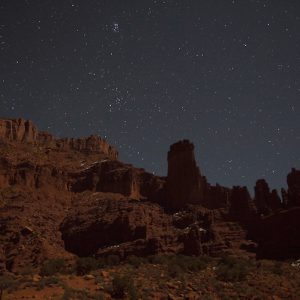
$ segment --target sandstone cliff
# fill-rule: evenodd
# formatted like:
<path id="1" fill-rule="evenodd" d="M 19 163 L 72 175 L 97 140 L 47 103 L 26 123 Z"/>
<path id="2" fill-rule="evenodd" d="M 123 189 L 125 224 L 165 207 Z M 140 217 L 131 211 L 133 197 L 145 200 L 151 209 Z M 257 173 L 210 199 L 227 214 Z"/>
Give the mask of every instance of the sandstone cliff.
<path id="1" fill-rule="evenodd" d="M 22 119 L 10 119 L 6 120 L 0 120 L 0 139 L 17 142 L 23 142 L 32 143 L 43 146 L 46 146 L 54 149 L 66 151 L 71 150 L 83 151 L 96 152 L 102 153 L 109 158 L 114 160 L 118 158 L 118 152 L 102 138 L 96 135 L 92 135 L 88 137 L 79 139 L 69 138 L 57 139 L 49 133 L 45 132 L 39 132 L 37 128 L 33 123 L 33 122 Z"/>
<path id="2" fill-rule="evenodd" d="M 171 145 L 168 155 L 168 174 L 167 178 L 155 176 L 142 169 L 118 161 L 118 152 L 104 140 L 97 136 L 79 139 L 57 139 L 49 133 L 38 131 L 31 121 L 19 120 L 0 120 L 0 272 L 5 271 L 20 272 L 28 265 L 38 269 L 46 259 L 60 257 L 71 259 L 76 255 L 83 256 L 87 255 L 102 256 L 116 254 L 123 258 L 129 255 L 145 255 L 167 253 L 174 253 L 190 255 L 219 255 L 225 252 L 249 255 L 248 249 L 262 257 L 286 258 L 295 257 L 298 252 L 300 237 L 297 231 L 298 226 L 300 201 L 300 171 L 293 169 L 288 176 L 288 191 L 282 191 L 282 202 L 275 191 L 271 191 L 264 180 L 257 181 L 255 189 L 255 199 L 251 198 L 247 188 L 237 186 L 230 188 L 210 184 L 200 171 L 195 160 L 193 144 L 186 140 Z"/>

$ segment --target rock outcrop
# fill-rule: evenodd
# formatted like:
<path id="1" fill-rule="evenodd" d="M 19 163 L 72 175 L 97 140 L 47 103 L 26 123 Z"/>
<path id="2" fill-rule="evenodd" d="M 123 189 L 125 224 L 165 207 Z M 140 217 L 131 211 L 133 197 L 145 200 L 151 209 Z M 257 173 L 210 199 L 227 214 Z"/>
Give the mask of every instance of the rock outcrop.
<path id="1" fill-rule="evenodd" d="M 300 206 L 300 170 L 296 170 L 294 167 L 290 173 L 289 173 L 287 177 L 288 191 L 288 196 L 287 194 L 288 199 L 287 203 L 288 207 Z"/>
<path id="2" fill-rule="evenodd" d="M 166 208 L 173 210 L 179 210 L 183 208 L 188 204 L 199 204 L 203 201 L 204 189 L 201 174 L 199 169 L 197 166 L 194 154 L 194 145 L 187 140 L 183 140 L 171 145 L 168 155 L 168 172 L 166 186 Z"/>
<path id="3" fill-rule="evenodd" d="M 263 179 L 256 181 L 255 192 L 255 196 L 254 200 L 258 213 L 264 215 L 274 212 L 282 208 L 282 204 L 280 199 L 276 190 L 272 190 L 272 193 L 270 190 L 267 182 Z"/>
<path id="4" fill-rule="evenodd" d="M 248 190 L 246 187 L 234 186 L 232 190 L 231 195 L 229 202 L 230 202 L 229 213 L 233 219 L 238 220 L 242 223 L 246 223 L 250 221 L 251 218 L 255 215 L 256 211 L 255 206 L 252 199 L 251 198 Z"/>
<path id="5" fill-rule="evenodd" d="M 57 139 L 49 133 L 43 131 L 39 132 L 37 128 L 32 121 L 21 119 L 9 119 L 7 120 L 0 120 L 0 139 L 14 142 L 29 143 L 34 143 L 38 145 L 46 146 L 57 150 L 66 151 L 72 150 L 90 152 L 97 152 L 105 154 L 109 159 L 117 160 L 118 156 L 118 152 L 102 138 L 96 135 L 92 135 L 88 137 L 84 138 L 74 139 L 76 138 L 69 138 Z"/>
<path id="6" fill-rule="evenodd" d="M 270 191 L 268 184 L 263 180 L 256 181 L 254 201 L 245 187 L 226 188 L 219 185 L 210 185 L 201 173 L 196 163 L 194 153 L 194 145 L 186 140 L 173 144 L 168 153 L 168 177 L 159 177 L 147 172 L 143 169 L 118 161 L 118 152 L 103 139 L 95 135 L 85 138 L 58 139 L 49 133 L 39 131 L 31 121 L 18 120 L 0 120 L 0 273 L 7 271 L 20 272 L 29 265 L 38 270 L 45 260 L 57 257 L 64 257 L 72 260 L 75 255 L 83 256 L 92 255 L 96 257 L 115 254 L 125 259 L 128 255 L 146 255 L 168 253 L 192 255 L 219 255 L 225 251 L 235 254 L 241 251 L 255 251 L 258 242 L 257 256 L 277 259 L 296 258 L 300 252 L 299 247 L 300 172 L 293 168 L 287 179 L 288 191 L 282 190 L 282 203 L 275 190 Z"/>
<path id="7" fill-rule="evenodd" d="M 143 169 L 134 168 L 132 165 L 110 160 L 101 160 L 103 161 L 96 162 L 84 168 L 84 169 L 70 174 L 70 180 L 69 187 L 72 192 L 80 193 L 86 190 L 89 190 L 97 192 L 105 192 L 118 193 L 134 199 L 144 199 L 153 200 L 153 202 L 159 202 L 165 182 L 163 179 L 147 172 Z"/>
<path id="8" fill-rule="evenodd" d="M 38 131 L 35 125 L 30 121 L 29 121 L 22 119 L 10 119 L 6 120 L 0 120 L 0 138 L 6 139 L 10 141 L 27 142 L 35 142 L 37 139 L 38 135 Z"/>
<path id="9" fill-rule="evenodd" d="M 119 254 L 128 255 L 132 250 L 132 243 L 137 243 L 146 247 L 143 251 L 146 254 L 154 254 L 154 250 L 158 251 L 161 247 L 168 247 L 168 240 L 175 242 L 176 230 L 171 226 L 172 222 L 171 216 L 165 215 L 159 205 L 148 202 L 142 202 L 125 198 L 121 195 L 105 193 L 95 193 L 92 198 L 84 199 L 78 202 L 76 206 L 68 215 L 61 226 L 62 237 L 64 241 L 67 250 L 80 256 L 84 256 L 93 255 L 97 253 L 110 253 L 112 248 L 123 248 Z M 147 248 L 148 243 L 154 243 L 154 238 L 161 246 L 157 248 L 153 247 Z M 141 248 L 134 255 L 140 254 Z"/>
<path id="10" fill-rule="evenodd" d="M 258 244 L 257 255 L 258 258 L 278 259 L 282 260 L 285 259 L 298 259 L 300 251 L 300 236 L 299 232 L 300 224 L 300 207 L 296 207 L 291 209 L 278 212 L 262 219 L 258 224 L 255 234 L 256 239 Z"/>

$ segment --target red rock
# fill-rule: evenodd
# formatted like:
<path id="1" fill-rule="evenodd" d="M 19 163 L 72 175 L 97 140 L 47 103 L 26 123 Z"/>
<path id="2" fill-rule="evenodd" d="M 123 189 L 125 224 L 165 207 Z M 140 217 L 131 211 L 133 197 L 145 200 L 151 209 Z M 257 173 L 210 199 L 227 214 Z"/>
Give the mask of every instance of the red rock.
<path id="1" fill-rule="evenodd" d="M 171 145 L 170 150 L 168 153 L 168 172 L 166 186 L 166 207 L 173 210 L 179 210 L 183 208 L 188 204 L 199 204 L 203 201 L 204 189 L 200 172 L 195 160 L 194 151 L 194 145 L 187 140 L 183 140 Z"/>
<path id="2" fill-rule="evenodd" d="M 103 249 L 101 253 L 108 253 L 117 252 L 121 255 L 126 255 L 121 251 L 128 253 L 132 252 L 136 255 L 154 252 L 159 250 L 160 244 L 155 245 L 155 238 L 159 244 L 159 241 L 163 237 L 174 235 L 174 230 L 171 226 L 171 217 L 163 213 L 162 209 L 158 205 L 147 202 L 142 202 L 134 200 L 129 200 L 120 195 L 105 193 L 96 193 L 93 199 L 82 199 L 63 222 L 61 226 L 62 237 L 65 243 L 66 249 L 78 255 L 83 256 L 91 255 L 99 252 L 99 249 Z M 126 244 L 126 250 L 122 249 L 122 245 Z"/>
<path id="3" fill-rule="evenodd" d="M 155 202 L 159 202 L 160 195 L 163 189 L 165 182 L 162 178 L 158 177 L 146 172 L 142 169 L 135 168 L 131 165 L 122 163 L 118 161 L 106 160 L 102 160 L 86 167 L 84 170 L 70 174 L 70 180 L 69 184 L 70 190 L 77 193 L 89 190 L 100 192 L 106 192 L 117 193 L 136 199 L 142 199 L 144 198 L 156 200 Z"/>
<path id="4" fill-rule="evenodd" d="M 254 241 L 259 243 L 258 254 L 264 257 L 284 258 L 296 255 L 299 251 L 298 219 L 300 171 L 293 169 L 288 176 L 288 192 L 283 192 L 284 211 L 277 205 L 280 201 L 275 190 L 271 192 L 266 182 L 257 181 L 255 201 L 260 212 L 269 214 L 268 218 L 259 216 L 247 189 L 239 187 L 228 188 L 210 185 L 201 174 L 194 158 L 194 146 L 188 141 L 182 141 L 172 145 L 168 154 L 168 178 L 159 177 L 119 161 L 117 151 L 103 139 L 97 136 L 78 139 L 57 139 L 49 133 L 38 131 L 31 121 L 19 120 L 0 120 L 0 270 L 18 272 L 28 265 L 38 269 L 46 259 L 61 257 L 72 259 L 74 254 L 102 256 L 116 254 L 123 258 L 129 255 L 147 255 L 161 253 L 173 253 L 193 255 L 209 254 L 218 256 L 223 250 L 239 253 L 241 244 L 250 245 L 247 239 L 250 234 Z M 170 211 L 176 211 L 173 215 L 166 213 L 163 207 Z"/>
<path id="5" fill-rule="evenodd" d="M 54 149 L 66 151 L 71 150 L 83 151 L 88 152 L 99 152 L 105 154 L 109 158 L 114 160 L 118 158 L 118 152 L 102 138 L 96 135 L 92 135 L 86 138 L 77 139 L 71 138 L 60 139 L 56 139 L 50 134 L 46 132 L 39 132 L 36 126 L 30 121 L 22 119 L 10 119 L 6 120 L 0 120 L 0 139 L 17 142 L 35 143 L 43 146 L 47 146 Z"/>
<path id="6" fill-rule="evenodd" d="M 0 138 L 5 139 L 12 141 L 25 142 L 33 142 L 37 139 L 38 131 L 36 127 L 31 121 L 27 121 L 23 119 L 9 119 L 7 120 L 0 120 Z"/>

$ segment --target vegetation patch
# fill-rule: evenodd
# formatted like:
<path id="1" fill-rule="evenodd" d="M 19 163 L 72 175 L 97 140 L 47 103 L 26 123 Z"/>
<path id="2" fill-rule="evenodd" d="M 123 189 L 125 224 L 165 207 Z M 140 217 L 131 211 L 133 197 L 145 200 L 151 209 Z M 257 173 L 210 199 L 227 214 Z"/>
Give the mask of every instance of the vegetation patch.
<path id="1" fill-rule="evenodd" d="M 46 261 L 42 267 L 40 273 L 43 276 L 52 276 L 58 273 L 66 273 L 66 267 L 65 260 L 61 258 L 57 258 L 59 259 L 54 259 Z"/>
<path id="2" fill-rule="evenodd" d="M 219 280 L 232 282 L 241 281 L 245 280 L 249 272 L 250 266 L 250 264 L 246 261 L 242 259 L 238 259 L 230 256 L 226 256 L 221 259 L 221 260 L 218 266 L 217 265 L 216 273 L 217 277 Z"/>
<path id="3" fill-rule="evenodd" d="M 127 275 L 119 276 L 121 275 L 117 275 L 112 279 L 111 295 L 116 298 L 124 298 L 127 294 L 129 298 L 129 299 L 133 300 L 138 299 L 138 295 L 132 277 L 131 277 Z"/>

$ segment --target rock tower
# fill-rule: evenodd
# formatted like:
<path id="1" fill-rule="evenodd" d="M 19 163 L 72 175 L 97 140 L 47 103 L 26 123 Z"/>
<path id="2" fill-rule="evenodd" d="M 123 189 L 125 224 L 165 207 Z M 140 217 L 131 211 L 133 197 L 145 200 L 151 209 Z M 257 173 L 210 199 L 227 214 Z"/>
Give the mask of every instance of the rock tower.
<path id="1" fill-rule="evenodd" d="M 197 166 L 194 154 L 194 146 L 189 140 L 183 140 L 171 145 L 168 155 L 168 173 L 166 185 L 166 196 L 167 208 L 174 210 L 179 210 L 184 208 L 188 204 L 200 204 L 203 199 L 203 186 L 201 174 L 199 169 Z"/>

